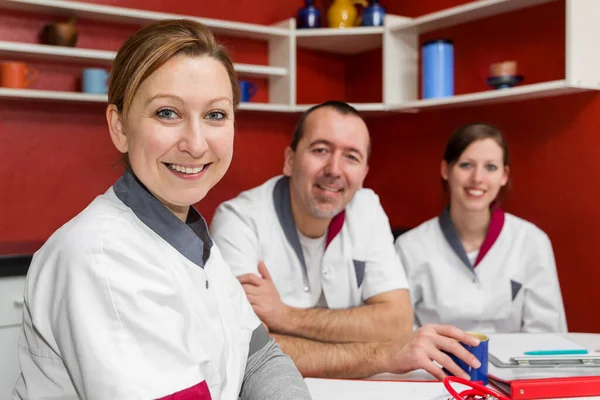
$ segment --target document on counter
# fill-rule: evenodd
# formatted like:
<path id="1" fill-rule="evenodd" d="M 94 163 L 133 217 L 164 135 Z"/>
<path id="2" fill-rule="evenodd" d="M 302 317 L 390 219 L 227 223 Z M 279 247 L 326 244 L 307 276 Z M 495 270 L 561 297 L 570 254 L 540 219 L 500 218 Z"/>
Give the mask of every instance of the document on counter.
<path id="1" fill-rule="evenodd" d="M 448 400 L 449 394 L 441 381 L 425 381 L 421 382 L 407 381 L 377 381 L 332 379 L 304 378 L 307 384 L 313 400 L 329 400 L 333 399 L 356 400 L 395 400 L 402 399 L 437 400 Z M 460 385 L 456 385 L 457 388 L 464 388 Z"/>

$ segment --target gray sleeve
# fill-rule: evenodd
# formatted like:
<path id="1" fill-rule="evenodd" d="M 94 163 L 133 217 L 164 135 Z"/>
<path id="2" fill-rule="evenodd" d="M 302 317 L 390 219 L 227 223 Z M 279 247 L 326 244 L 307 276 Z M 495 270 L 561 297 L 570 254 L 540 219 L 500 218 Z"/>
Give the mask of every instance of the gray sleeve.
<path id="1" fill-rule="evenodd" d="M 282 352 L 278 344 L 271 337 L 265 345 L 251 354 L 248 359 L 245 372 L 240 395 L 241 400 L 311 400 L 308 388 L 299 372 L 291 359 Z"/>

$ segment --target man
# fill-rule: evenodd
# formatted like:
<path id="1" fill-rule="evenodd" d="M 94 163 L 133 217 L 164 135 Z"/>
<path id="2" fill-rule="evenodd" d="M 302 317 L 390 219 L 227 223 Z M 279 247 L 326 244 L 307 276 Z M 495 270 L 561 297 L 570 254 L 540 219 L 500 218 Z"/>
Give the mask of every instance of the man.
<path id="1" fill-rule="evenodd" d="M 301 117 L 290 146 L 285 151 L 284 176 L 276 177 L 219 206 L 212 222 L 211 231 L 215 242 L 241 283 L 255 311 L 285 352 L 290 355 L 304 376 L 337 377 L 363 377 L 382 372 L 404 373 L 421 367 L 439 378 L 445 375 L 433 359 L 457 375 L 466 375 L 441 350 L 450 351 L 477 367 L 477 361 L 455 339 L 476 345 L 476 339 L 455 328 L 447 326 L 426 326 L 412 335 L 413 317 L 406 278 L 399 258 L 394 248 L 389 222 L 376 194 L 362 185 L 368 171 L 370 139 L 367 127 L 357 111 L 346 103 L 331 101 L 312 107 Z"/>

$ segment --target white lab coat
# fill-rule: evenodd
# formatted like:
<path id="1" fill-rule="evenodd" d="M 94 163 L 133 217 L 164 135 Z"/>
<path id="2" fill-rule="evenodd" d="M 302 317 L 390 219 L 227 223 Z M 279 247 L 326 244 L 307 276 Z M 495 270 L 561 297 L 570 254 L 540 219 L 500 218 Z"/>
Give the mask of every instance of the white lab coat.
<path id="1" fill-rule="evenodd" d="M 257 272 L 257 264 L 261 259 L 265 262 L 283 302 L 291 307 L 306 308 L 312 307 L 310 288 L 298 234 L 291 210 L 288 177 L 277 176 L 256 188 L 241 193 L 238 197 L 219 205 L 211 224 L 211 234 L 235 275 Z M 342 229 L 329 243 L 325 251 L 321 265 L 321 285 L 328 307 L 334 309 L 343 309 L 362 305 L 366 299 L 387 291 L 408 288 L 405 274 L 394 248 L 389 222 L 376 194 L 371 189 L 360 189 L 345 209 Z"/>
<path id="2" fill-rule="evenodd" d="M 206 382 L 212 399 L 237 399 L 244 373 L 252 332 L 260 323 L 250 306 L 238 281 L 234 278 L 216 246 L 212 246 L 204 221 L 199 217 L 195 229 L 206 234 L 203 244 L 189 226 L 180 221 L 126 173 L 111 189 L 97 198 L 81 213 L 57 231 L 35 255 L 27 276 L 23 329 L 19 351 L 21 374 L 13 395 L 19 399 L 151 399 L 160 398 Z M 119 183 L 130 198 L 131 204 L 127 205 L 114 193 Z M 199 242 L 201 260 L 191 261 L 198 253 Z"/>
<path id="3" fill-rule="evenodd" d="M 440 221 L 451 221 L 445 209 L 446 216 L 436 217 L 405 233 L 396 240 L 396 248 L 400 255 L 409 280 L 411 300 L 414 309 L 417 325 L 432 323 L 451 324 L 464 330 L 484 333 L 507 332 L 565 332 L 567 328 L 562 298 L 551 244 L 547 235 L 533 224 L 508 213 L 504 213 L 504 223 L 497 238 L 475 268 L 463 261 L 466 257 L 460 255 L 449 243 L 454 239 L 460 241 L 452 225 L 450 231 L 457 237 L 449 239 L 443 232 Z"/>

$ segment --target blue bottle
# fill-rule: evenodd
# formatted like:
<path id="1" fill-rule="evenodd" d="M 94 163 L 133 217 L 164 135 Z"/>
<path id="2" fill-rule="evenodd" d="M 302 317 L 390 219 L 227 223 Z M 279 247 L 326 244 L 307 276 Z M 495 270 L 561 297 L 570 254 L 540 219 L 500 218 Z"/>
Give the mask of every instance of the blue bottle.
<path id="1" fill-rule="evenodd" d="M 379 4 L 379 0 L 370 0 L 370 5 L 364 9 L 361 25 L 364 26 L 384 26 L 384 18 L 386 11 L 384 7 Z"/>
<path id="2" fill-rule="evenodd" d="M 298 10 L 296 20 L 298 29 L 313 28 L 321 28 L 321 14 L 319 10 L 314 5 L 314 0 L 305 0 L 305 7 Z"/>
<path id="3" fill-rule="evenodd" d="M 454 54 L 452 41 L 447 39 L 436 39 L 424 43 L 422 47 L 422 95 L 423 99 L 432 98 L 450 97 L 454 95 Z"/>

